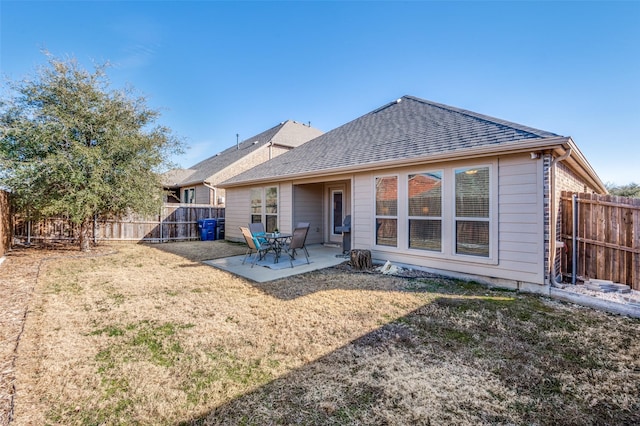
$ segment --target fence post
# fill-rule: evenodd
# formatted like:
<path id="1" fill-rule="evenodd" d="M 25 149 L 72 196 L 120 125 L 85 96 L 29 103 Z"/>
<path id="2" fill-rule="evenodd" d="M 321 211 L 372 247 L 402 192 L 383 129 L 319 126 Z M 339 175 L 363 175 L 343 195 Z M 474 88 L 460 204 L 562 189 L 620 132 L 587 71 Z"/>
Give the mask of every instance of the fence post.
<path id="1" fill-rule="evenodd" d="M 163 211 L 165 207 L 163 205 L 161 208 L 160 206 L 160 211 L 158 219 L 159 221 L 159 242 L 162 243 L 163 241 Z"/>
<path id="2" fill-rule="evenodd" d="M 574 286 L 576 284 L 577 266 L 577 252 L 576 248 L 577 240 L 578 213 L 577 206 L 578 206 L 577 199 L 577 195 L 575 192 L 572 196 L 572 226 L 573 230 L 572 235 L 572 275 L 571 282 Z"/>

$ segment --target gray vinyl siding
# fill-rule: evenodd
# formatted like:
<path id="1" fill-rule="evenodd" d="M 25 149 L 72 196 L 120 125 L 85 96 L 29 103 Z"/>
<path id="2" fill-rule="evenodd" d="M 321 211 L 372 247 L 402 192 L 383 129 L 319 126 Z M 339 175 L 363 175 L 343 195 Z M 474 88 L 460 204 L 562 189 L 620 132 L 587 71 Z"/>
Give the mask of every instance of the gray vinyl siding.
<path id="1" fill-rule="evenodd" d="M 544 233 L 543 196 L 544 186 L 542 172 L 542 160 L 532 160 L 526 154 L 501 158 L 499 169 L 499 262 L 500 268 L 510 272 L 506 278 L 544 284 Z"/>
<path id="2" fill-rule="evenodd" d="M 213 204 L 210 195 L 211 189 L 203 185 L 199 185 L 195 187 L 195 203 L 198 204 Z"/>
<path id="3" fill-rule="evenodd" d="M 292 184 L 289 180 L 288 182 L 269 184 L 265 185 L 265 187 L 276 186 L 278 187 L 278 225 L 280 232 L 286 233 L 290 233 L 293 231 L 292 222 L 293 213 L 292 208 L 292 197 L 293 199 L 292 190 Z"/>
<path id="4" fill-rule="evenodd" d="M 239 229 L 240 225 L 245 227 L 248 225 L 250 214 L 250 187 L 243 187 L 241 188 L 230 188 L 226 190 L 227 204 L 225 210 L 225 239 L 233 241 L 245 241 Z"/>
<path id="5" fill-rule="evenodd" d="M 352 235 L 353 239 L 352 243 L 352 247 L 358 249 L 370 249 L 374 244 L 374 235 L 375 223 L 373 213 L 374 210 L 373 205 L 374 201 L 372 192 L 373 184 L 373 174 L 359 174 L 354 178 L 353 185 L 353 196 Z"/>
<path id="6" fill-rule="evenodd" d="M 371 249 L 374 258 L 381 261 L 387 260 L 469 275 L 490 277 L 494 279 L 531 284 L 544 285 L 544 226 L 542 160 L 531 160 L 528 153 L 502 157 L 490 161 L 497 170 L 495 177 L 497 182 L 492 191 L 494 210 L 492 214 L 497 216 L 493 222 L 498 229 L 492 241 L 493 245 L 497 244 L 497 254 L 494 260 L 452 255 L 453 224 L 450 216 L 453 203 L 453 194 L 445 182 L 443 205 L 447 206 L 443 212 L 443 253 L 429 253 L 403 248 L 403 234 L 406 230 L 403 216 L 399 216 L 399 248 L 376 247 L 374 243 L 375 220 L 373 216 L 374 206 L 373 173 L 359 174 L 354 178 L 354 248 Z M 420 166 L 411 168 L 384 170 L 385 176 L 397 173 L 403 176 L 410 170 L 418 170 Z M 430 169 L 459 167 L 457 163 L 425 166 Z M 486 159 L 477 163 L 487 163 Z"/>
<path id="7" fill-rule="evenodd" d="M 299 222 L 310 222 L 310 228 L 307 237 L 306 244 L 315 244 L 324 242 L 324 231 L 323 226 L 324 222 L 323 193 L 324 186 L 321 182 L 316 184 L 294 185 L 294 200 L 293 227 Z"/>

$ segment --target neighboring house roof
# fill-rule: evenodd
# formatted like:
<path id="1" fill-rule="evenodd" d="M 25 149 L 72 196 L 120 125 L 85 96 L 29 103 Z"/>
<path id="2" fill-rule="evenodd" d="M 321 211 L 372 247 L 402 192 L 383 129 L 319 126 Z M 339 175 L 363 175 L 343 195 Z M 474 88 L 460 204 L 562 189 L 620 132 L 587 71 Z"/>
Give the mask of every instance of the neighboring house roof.
<path id="1" fill-rule="evenodd" d="M 413 160 L 452 158 L 463 153 L 490 151 L 502 152 L 526 141 L 544 140 L 566 142 L 571 139 L 556 134 L 457 108 L 409 96 L 396 100 L 322 135 L 298 148 L 223 182 L 220 186 L 233 186 L 271 179 L 278 179 L 319 175 L 341 171 L 372 169 Z"/>
<path id="2" fill-rule="evenodd" d="M 322 134 L 322 131 L 295 121 L 287 120 L 257 135 L 251 137 L 186 169 L 177 169 L 171 170 L 163 175 L 163 183 L 169 187 L 176 187 L 206 182 L 217 173 L 237 162 L 248 155 L 271 143 L 275 146 L 294 148 Z"/>

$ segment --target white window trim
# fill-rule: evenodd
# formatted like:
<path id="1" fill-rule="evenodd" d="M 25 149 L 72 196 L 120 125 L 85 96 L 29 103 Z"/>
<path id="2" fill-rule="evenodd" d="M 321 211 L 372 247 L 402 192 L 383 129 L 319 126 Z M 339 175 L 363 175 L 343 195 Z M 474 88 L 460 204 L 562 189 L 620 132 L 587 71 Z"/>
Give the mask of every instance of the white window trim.
<path id="1" fill-rule="evenodd" d="M 196 198 L 196 188 L 194 187 L 185 187 L 187 188 L 182 188 L 182 195 L 183 199 L 182 202 L 186 204 L 195 204 Z M 192 201 L 188 201 L 184 199 L 186 195 L 190 191 L 192 191 Z"/>
<path id="2" fill-rule="evenodd" d="M 456 166 L 451 168 L 451 188 L 452 192 L 451 203 L 451 245 L 451 255 L 455 258 L 459 258 L 469 262 L 491 264 L 497 264 L 498 254 L 497 250 L 499 237 L 497 212 L 498 210 L 498 190 L 497 163 L 480 163 L 478 164 L 467 164 Z M 489 169 L 489 218 L 457 217 L 456 212 L 455 179 L 455 171 L 460 169 L 471 168 L 482 168 L 485 167 Z M 458 220 L 488 222 L 489 224 L 489 251 L 488 256 L 479 256 L 457 253 L 456 248 L 457 233 L 456 224 Z"/>
<path id="3" fill-rule="evenodd" d="M 402 228 L 400 219 L 401 217 L 402 208 L 400 200 L 402 199 L 401 190 L 401 174 L 389 174 L 385 175 L 376 175 L 373 179 L 373 216 L 374 220 L 373 225 L 373 243 L 374 247 L 382 249 L 392 250 L 397 251 L 401 246 L 401 237 L 400 233 Z M 385 215 L 378 215 L 376 209 L 376 202 L 377 204 L 376 196 L 377 192 L 376 185 L 377 179 L 382 178 L 392 178 L 395 176 L 397 185 L 396 191 L 397 191 L 396 207 L 397 211 L 395 216 Z M 396 246 L 382 245 L 377 245 L 377 219 L 396 219 Z"/>
<path id="4" fill-rule="evenodd" d="M 432 254 L 444 254 L 445 236 L 445 222 L 444 218 L 445 206 L 444 199 L 445 174 L 444 169 L 432 169 L 405 173 L 403 176 L 406 188 L 406 196 L 404 197 L 406 201 L 406 213 L 404 216 L 404 220 L 406 224 L 406 248 L 412 252 Z M 409 175 L 427 174 L 429 173 L 440 173 L 441 177 L 441 209 L 440 216 L 411 216 L 408 214 L 409 210 Z M 441 226 L 441 246 L 439 251 L 410 247 L 409 228 L 409 221 L 412 220 L 440 220 Z"/>
<path id="5" fill-rule="evenodd" d="M 413 256 L 474 264 L 498 265 L 498 240 L 499 236 L 498 207 L 499 203 L 498 194 L 498 159 L 492 161 L 480 163 L 461 162 L 434 169 L 407 169 L 395 174 L 374 175 L 372 185 L 373 196 L 372 211 L 373 222 L 372 235 L 373 248 L 378 251 Z M 489 256 L 485 257 L 455 253 L 456 222 L 455 211 L 455 170 L 468 167 L 488 167 L 490 176 L 489 189 L 490 204 L 489 221 L 490 232 L 489 241 Z M 425 173 L 425 171 L 442 171 L 442 244 L 440 252 L 413 248 L 409 248 L 408 223 L 408 193 L 408 183 L 402 184 L 402 180 L 407 183 L 408 175 L 412 174 Z M 377 178 L 398 176 L 398 216 L 376 216 L 376 191 L 375 184 Z M 377 244 L 376 225 L 378 218 L 388 218 L 397 220 L 397 247 Z"/>
<path id="6" fill-rule="evenodd" d="M 279 220 L 280 214 L 280 187 L 277 185 L 270 185 L 262 187 L 252 187 L 249 192 L 251 198 L 251 192 L 255 189 L 260 190 L 261 194 L 261 209 L 260 213 L 261 221 L 266 227 L 267 221 L 267 216 L 276 216 L 276 228 L 280 229 L 280 224 Z M 266 197 L 266 193 L 268 188 L 275 188 L 277 193 L 276 202 L 276 213 L 267 213 Z M 250 199 L 249 203 L 250 203 L 249 223 L 253 222 L 251 217 L 258 214 L 251 211 L 253 207 Z"/>

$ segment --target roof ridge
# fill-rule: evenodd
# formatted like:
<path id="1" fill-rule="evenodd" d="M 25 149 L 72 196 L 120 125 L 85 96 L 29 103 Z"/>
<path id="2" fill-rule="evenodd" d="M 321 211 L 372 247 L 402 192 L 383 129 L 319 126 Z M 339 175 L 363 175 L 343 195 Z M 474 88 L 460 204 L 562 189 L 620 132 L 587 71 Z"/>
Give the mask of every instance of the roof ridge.
<path id="1" fill-rule="evenodd" d="M 411 100 L 453 112 L 487 122 L 511 128 L 516 130 L 525 132 L 538 137 L 561 136 L 552 132 L 534 128 L 510 121 L 501 119 L 469 110 L 427 100 L 409 95 L 402 96 Z"/>

